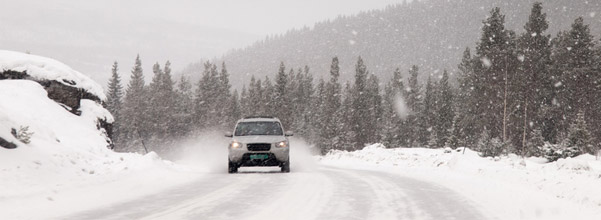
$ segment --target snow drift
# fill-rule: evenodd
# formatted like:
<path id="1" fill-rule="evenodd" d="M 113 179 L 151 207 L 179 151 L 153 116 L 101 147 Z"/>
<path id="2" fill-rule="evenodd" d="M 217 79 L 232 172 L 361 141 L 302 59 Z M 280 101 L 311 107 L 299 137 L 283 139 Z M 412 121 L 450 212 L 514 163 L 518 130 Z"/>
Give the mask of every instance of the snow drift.
<path id="1" fill-rule="evenodd" d="M 403 175 L 438 183 L 469 196 L 501 219 L 597 219 L 590 216 L 601 216 L 601 165 L 601 161 L 589 154 L 548 163 L 545 158 L 524 158 L 514 155 L 498 157 L 480 157 L 478 153 L 469 149 L 458 148 L 457 150 L 446 149 L 398 148 L 387 149 L 381 144 L 375 144 L 358 151 L 350 152 L 335 150 L 319 158 L 321 164 L 340 167 L 375 170 L 384 172 L 399 173 Z M 555 207 L 552 209 L 546 209 L 542 207 Z"/>

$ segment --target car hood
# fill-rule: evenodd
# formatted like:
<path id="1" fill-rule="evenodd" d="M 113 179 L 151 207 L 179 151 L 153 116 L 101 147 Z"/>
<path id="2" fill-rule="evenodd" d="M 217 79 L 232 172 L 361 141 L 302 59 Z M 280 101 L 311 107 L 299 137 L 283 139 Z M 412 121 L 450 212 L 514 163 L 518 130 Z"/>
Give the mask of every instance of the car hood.
<path id="1" fill-rule="evenodd" d="M 254 135 L 256 136 L 237 136 L 233 137 L 233 140 L 243 143 L 274 143 L 286 140 L 288 139 L 284 136 L 266 136 L 268 135 L 263 136 L 259 135 Z"/>

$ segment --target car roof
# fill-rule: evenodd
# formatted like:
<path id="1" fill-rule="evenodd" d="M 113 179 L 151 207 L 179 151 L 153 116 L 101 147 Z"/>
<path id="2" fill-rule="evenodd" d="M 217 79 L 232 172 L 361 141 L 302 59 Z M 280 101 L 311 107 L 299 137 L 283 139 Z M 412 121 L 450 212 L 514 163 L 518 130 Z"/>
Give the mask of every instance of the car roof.
<path id="1" fill-rule="evenodd" d="M 237 121 L 239 122 L 237 123 L 242 122 L 256 122 L 260 121 L 275 122 L 279 122 L 281 121 L 277 118 L 273 117 L 246 117 Z"/>

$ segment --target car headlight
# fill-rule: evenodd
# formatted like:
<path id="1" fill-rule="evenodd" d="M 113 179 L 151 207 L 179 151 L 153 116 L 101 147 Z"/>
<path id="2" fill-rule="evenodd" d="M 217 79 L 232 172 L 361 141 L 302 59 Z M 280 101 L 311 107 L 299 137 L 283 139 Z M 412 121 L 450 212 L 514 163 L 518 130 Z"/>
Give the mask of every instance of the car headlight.
<path id="1" fill-rule="evenodd" d="M 242 147 L 242 144 L 240 142 L 234 141 L 230 144 L 231 149 L 232 148 L 238 148 Z"/>
<path id="2" fill-rule="evenodd" d="M 285 148 L 283 147 L 288 147 L 288 142 L 286 141 L 283 141 L 276 143 L 276 147 Z"/>

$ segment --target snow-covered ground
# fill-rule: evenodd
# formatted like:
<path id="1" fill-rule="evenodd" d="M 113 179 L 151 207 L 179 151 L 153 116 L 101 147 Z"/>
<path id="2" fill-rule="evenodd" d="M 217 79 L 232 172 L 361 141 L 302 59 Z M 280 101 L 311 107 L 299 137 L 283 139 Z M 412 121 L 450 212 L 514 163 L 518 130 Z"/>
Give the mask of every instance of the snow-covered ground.
<path id="1" fill-rule="evenodd" d="M 96 101 L 81 99 L 81 115 L 75 115 L 47 96 L 46 90 L 36 82 L 28 80 L 0 80 L 0 137 L 17 145 L 16 149 L 0 148 L 0 219 L 437 219 L 601 219 L 601 161 L 589 155 L 547 163 L 539 158 L 521 158 L 514 156 L 495 158 L 482 158 L 468 148 L 465 152 L 439 149 L 402 148 L 386 149 L 377 144 L 355 152 L 334 151 L 325 156 L 315 157 L 310 154 L 310 147 L 299 139 L 291 139 L 291 174 L 278 173 L 279 168 L 241 168 L 239 174 L 227 174 L 227 139 L 213 132 L 203 133 L 172 146 L 179 151 L 167 156 L 174 162 L 161 159 L 157 154 L 116 153 L 108 149 L 104 131 L 98 127 L 98 120 L 112 121 L 111 115 Z M 100 97 L 104 97 L 99 85 L 57 61 L 24 54 L 0 51 L 0 70 L 25 71 L 38 79 L 68 81 Z M 14 136 L 10 130 L 27 127 L 31 133 L 29 142 Z"/>
<path id="2" fill-rule="evenodd" d="M 543 158 L 522 158 L 512 155 L 499 158 L 483 158 L 467 148 L 464 154 L 461 148 L 455 151 L 439 149 L 405 148 L 386 149 L 381 145 L 377 144 L 366 147 L 362 150 L 353 152 L 334 151 L 327 155 L 318 159 L 325 165 L 345 168 L 388 172 L 394 175 L 401 175 L 436 183 L 442 186 L 450 188 L 471 199 L 479 205 L 485 213 L 503 219 L 601 219 L 601 159 L 597 160 L 594 156 L 584 155 L 574 158 L 562 159 L 548 164 Z"/>

